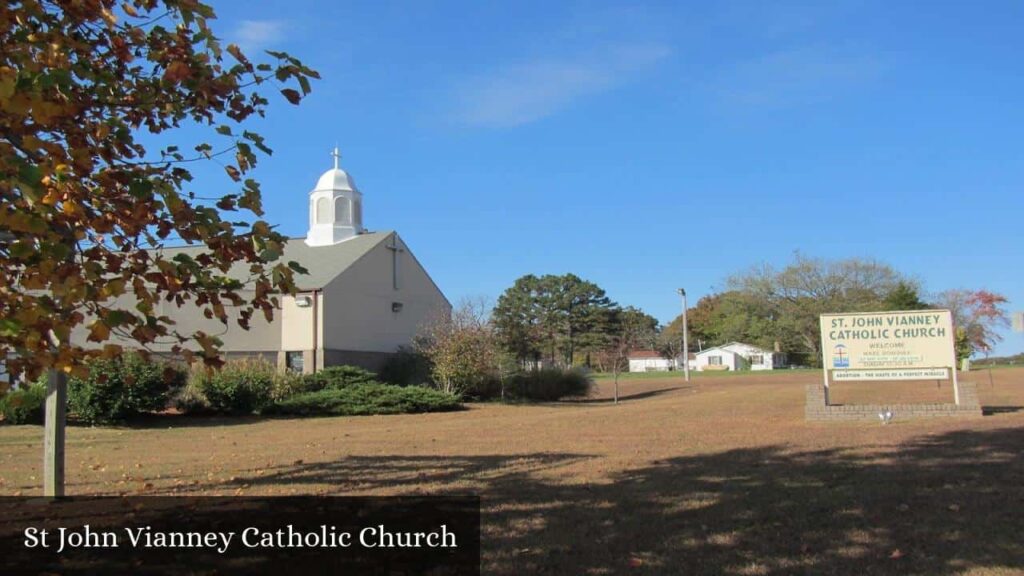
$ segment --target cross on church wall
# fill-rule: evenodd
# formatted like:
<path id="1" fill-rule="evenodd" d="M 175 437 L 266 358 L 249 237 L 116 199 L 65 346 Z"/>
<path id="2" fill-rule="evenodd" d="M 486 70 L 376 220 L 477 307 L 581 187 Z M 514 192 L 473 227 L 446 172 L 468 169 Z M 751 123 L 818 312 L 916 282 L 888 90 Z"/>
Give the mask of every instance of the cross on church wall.
<path id="1" fill-rule="evenodd" d="M 398 254 L 405 251 L 397 243 L 397 235 L 392 235 L 391 240 L 391 244 L 385 247 L 392 252 L 393 290 L 399 290 L 398 277 L 398 273 L 399 265 Z"/>

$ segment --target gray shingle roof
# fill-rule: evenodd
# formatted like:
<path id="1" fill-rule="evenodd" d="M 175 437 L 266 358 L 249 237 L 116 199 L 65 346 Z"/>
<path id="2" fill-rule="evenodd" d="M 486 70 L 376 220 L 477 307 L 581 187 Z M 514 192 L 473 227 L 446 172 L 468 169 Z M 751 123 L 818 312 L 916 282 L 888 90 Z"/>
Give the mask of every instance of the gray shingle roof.
<path id="1" fill-rule="evenodd" d="M 392 235 L 393 231 L 382 231 L 362 234 L 335 245 L 311 247 L 304 242 L 304 238 L 292 238 L 287 241 L 282 257 L 276 262 L 285 263 L 295 261 L 308 270 L 308 274 L 296 274 L 295 281 L 299 290 L 305 290 L 322 288 L 379 244 Z M 165 258 L 170 259 L 181 252 L 193 256 L 204 251 L 204 246 L 165 247 L 162 251 Z M 244 262 L 233 265 L 227 275 L 232 278 L 244 281 L 249 278 L 249 264 Z"/>

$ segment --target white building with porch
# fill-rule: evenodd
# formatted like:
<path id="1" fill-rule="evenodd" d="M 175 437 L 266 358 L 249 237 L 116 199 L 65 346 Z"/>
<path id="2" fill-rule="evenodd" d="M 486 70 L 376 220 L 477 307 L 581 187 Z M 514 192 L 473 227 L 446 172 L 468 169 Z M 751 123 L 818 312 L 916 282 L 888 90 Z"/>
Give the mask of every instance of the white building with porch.
<path id="1" fill-rule="evenodd" d="M 727 344 L 706 349 L 696 354 L 695 369 L 699 371 L 708 371 L 721 370 L 726 371 L 749 370 L 770 370 L 781 367 L 784 363 L 784 355 L 780 352 L 775 352 L 739 342 L 732 342 Z"/>

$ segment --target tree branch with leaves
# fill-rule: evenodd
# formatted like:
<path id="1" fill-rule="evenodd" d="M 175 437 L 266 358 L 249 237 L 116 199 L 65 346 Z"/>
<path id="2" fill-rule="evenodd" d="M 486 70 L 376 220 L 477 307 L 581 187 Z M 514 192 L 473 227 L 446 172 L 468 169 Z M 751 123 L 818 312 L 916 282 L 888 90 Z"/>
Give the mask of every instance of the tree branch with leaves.
<path id="1" fill-rule="evenodd" d="M 172 350 L 190 360 L 195 352 L 209 364 L 218 364 L 219 339 L 207 333 L 179 333 L 171 319 L 156 312 L 161 301 L 180 306 L 190 303 L 206 315 L 228 324 L 227 305 L 237 308 L 237 324 L 246 329 L 255 312 L 272 319 L 278 293 L 294 293 L 299 264 L 278 262 L 286 239 L 264 220 L 259 183 L 248 176 L 262 154 L 272 154 L 262 137 L 244 127 L 248 118 L 264 116 L 269 103 L 261 91 L 271 88 L 296 105 L 318 74 L 284 52 L 266 52 L 271 63 L 253 63 L 234 44 L 223 47 L 209 25 L 215 18 L 212 8 L 194 0 L 133 0 L 119 4 L 111 0 L 76 2 L 24 0 L 0 6 L 0 231 L 0 362 L 32 379 L 48 368 L 79 374 L 88 358 L 120 354 L 117 335 L 145 348 L 163 338 L 174 342 Z M 219 162 L 225 170 L 225 192 L 205 201 L 191 189 L 190 162 Z M 184 126 L 208 128 L 212 140 L 194 143 L 188 153 L 173 140 Z M 201 253 L 165 257 L 160 249 L 170 240 L 206 247 Z M 226 272 L 236 261 L 248 264 L 250 285 L 230 278 Z M 71 342 L 71 331 L 85 324 L 90 345 Z M 139 140 L 147 132 L 147 139 L 167 140 L 167 145 L 153 151 Z"/>

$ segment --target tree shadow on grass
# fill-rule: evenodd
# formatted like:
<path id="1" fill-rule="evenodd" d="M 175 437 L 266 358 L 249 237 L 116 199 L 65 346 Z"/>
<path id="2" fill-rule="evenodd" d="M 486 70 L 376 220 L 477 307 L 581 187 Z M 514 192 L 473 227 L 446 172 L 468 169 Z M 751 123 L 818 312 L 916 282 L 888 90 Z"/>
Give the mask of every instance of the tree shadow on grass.
<path id="1" fill-rule="evenodd" d="M 428 412 L 411 412 L 399 414 L 369 414 L 347 415 L 323 414 L 300 415 L 282 414 L 264 414 L 230 415 L 217 413 L 201 414 L 185 414 L 170 412 L 141 414 L 121 423 L 99 426 L 104 428 L 121 429 L 141 429 L 194 428 L 235 426 L 254 424 L 276 420 L 290 420 L 332 418 L 360 418 L 370 416 L 397 416 L 423 414 Z M 433 413 L 465 411 L 469 409 L 466 405 L 450 409 L 431 412 Z M 76 420 L 69 418 L 69 424 L 78 427 L 90 427 L 90 425 Z"/>
<path id="2" fill-rule="evenodd" d="M 1024 499 L 1024 430 L 1012 429 L 987 432 L 956 432 L 920 440 L 882 458 L 838 450 L 795 452 L 775 446 L 666 460 L 648 468 L 620 475 L 613 483 L 583 491 L 572 487 L 553 487 L 544 503 L 543 528 L 528 538 L 544 546 L 523 545 L 525 538 L 484 538 L 496 571 L 593 571 L 700 574 L 885 573 L 954 574 L 971 567 L 1024 567 L 1024 547 L 1019 536 L 1019 508 Z M 528 552 L 504 557 L 508 550 L 524 549 Z M 498 523 L 520 520 L 497 517 Z"/>
<path id="3" fill-rule="evenodd" d="M 566 453 L 541 453 L 537 454 L 511 455 L 455 456 L 448 457 L 395 455 L 383 457 L 373 456 L 351 456 L 331 462 L 297 462 L 262 470 L 258 475 L 236 476 L 232 481 L 194 484 L 185 491 L 223 490 L 244 485 L 253 488 L 286 486 L 306 493 L 310 487 L 329 487 L 329 494 L 340 495 L 355 491 L 362 492 L 393 489 L 418 485 L 443 486 L 446 492 L 479 492 L 495 485 L 529 484 L 536 473 L 594 458 L 590 455 Z"/>
<path id="4" fill-rule="evenodd" d="M 389 456 L 349 458 L 326 464 L 297 464 L 243 482 L 268 485 L 326 484 L 336 488 L 332 493 L 381 488 L 405 494 L 416 484 L 442 485 L 438 492 L 476 490 L 483 498 L 484 574 L 580 574 L 584 573 L 777 575 L 788 574 L 959 574 L 971 569 L 1024 570 L 1021 510 L 1024 506 L 1024 428 L 983 431 L 959 431 L 919 438 L 891 452 L 876 454 L 847 450 L 795 451 L 784 446 L 768 446 L 669 459 L 614 476 L 609 483 L 581 484 L 580 474 L 545 474 L 555 467 L 586 464 L 588 456 L 572 454 L 436 457 Z"/>
<path id="5" fill-rule="evenodd" d="M 693 389 L 697 387 L 693 385 L 681 385 L 676 386 L 647 391 L 619 395 L 619 401 L 645 399 L 677 391 Z M 589 404 L 614 403 L 614 398 L 610 397 L 606 398 L 581 397 L 579 398 L 567 398 L 560 401 L 561 404 Z"/>
<path id="6" fill-rule="evenodd" d="M 197 428 L 233 426 L 255 424 L 269 419 L 268 417 L 252 415 L 196 414 L 168 413 L 153 413 L 141 414 L 121 423 L 102 426 L 103 428 L 122 429 L 140 429 Z M 69 419 L 69 424 L 78 427 L 89 427 L 90 425 Z"/>
<path id="7" fill-rule="evenodd" d="M 982 406 L 983 415 L 988 416 L 999 414 L 1014 413 L 1024 410 L 1024 406 Z"/>

